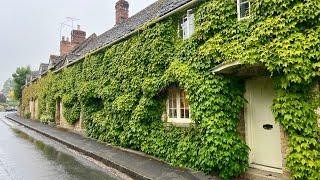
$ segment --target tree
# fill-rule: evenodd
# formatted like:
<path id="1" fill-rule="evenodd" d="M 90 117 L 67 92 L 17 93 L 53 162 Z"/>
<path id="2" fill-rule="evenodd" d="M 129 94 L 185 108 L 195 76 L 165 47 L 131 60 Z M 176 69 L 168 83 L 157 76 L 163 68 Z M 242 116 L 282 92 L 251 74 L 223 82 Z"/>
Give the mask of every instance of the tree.
<path id="1" fill-rule="evenodd" d="M 14 97 L 18 100 L 20 101 L 22 96 L 22 86 L 25 85 L 25 82 L 27 74 L 31 74 L 31 70 L 29 66 L 27 67 L 21 67 L 17 68 L 16 72 L 12 75 L 14 84 L 13 87 L 14 93 Z"/>
<path id="2" fill-rule="evenodd" d="M 3 86 L 2 92 L 7 98 L 8 96 L 10 91 L 13 90 L 13 80 L 14 79 L 10 78 L 6 80 Z"/>

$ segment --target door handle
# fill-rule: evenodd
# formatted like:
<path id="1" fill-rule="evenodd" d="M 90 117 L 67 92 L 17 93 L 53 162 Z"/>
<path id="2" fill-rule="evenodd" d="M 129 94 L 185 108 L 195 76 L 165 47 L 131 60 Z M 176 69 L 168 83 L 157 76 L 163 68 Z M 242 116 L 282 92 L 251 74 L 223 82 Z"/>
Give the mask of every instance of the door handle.
<path id="1" fill-rule="evenodd" d="M 269 130 L 273 129 L 273 125 L 269 124 L 264 124 L 263 127 L 265 130 Z"/>

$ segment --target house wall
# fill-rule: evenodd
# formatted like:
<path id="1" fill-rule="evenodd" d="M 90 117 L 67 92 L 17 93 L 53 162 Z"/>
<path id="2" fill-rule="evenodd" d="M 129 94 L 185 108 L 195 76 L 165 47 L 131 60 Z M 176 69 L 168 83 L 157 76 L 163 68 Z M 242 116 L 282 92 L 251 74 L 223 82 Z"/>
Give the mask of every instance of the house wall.
<path id="1" fill-rule="evenodd" d="M 283 178 L 286 179 L 290 179 L 290 173 L 286 168 L 286 161 L 288 153 L 288 136 L 287 134 L 281 126 L 280 127 L 281 148 L 282 160 L 283 168 Z"/>
<path id="2" fill-rule="evenodd" d="M 27 111 L 31 113 L 31 118 L 32 116 L 32 112 L 33 114 L 32 109 L 33 109 L 32 104 L 33 104 L 31 100 L 29 102 L 29 111 Z"/>
<path id="3" fill-rule="evenodd" d="M 242 109 L 239 116 L 240 116 L 240 119 L 237 129 L 241 137 L 245 140 L 246 138 L 246 133 L 245 122 L 244 113 L 244 109 Z"/>
<path id="4" fill-rule="evenodd" d="M 61 108 L 60 109 L 61 102 L 59 99 L 56 103 L 56 107 L 55 118 L 55 122 L 57 126 L 60 126 Z"/>
<path id="5" fill-rule="evenodd" d="M 72 124 L 74 125 L 69 124 L 63 115 L 63 104 L 64 103 L 60 102 L 60 106 L 57 106 L 61 108 L 60 109 L 58 113 L 60 112 L 59 117 L 60 115 L 60 119 L 59 124 L 56 125 L 59 127 L 73 131 L 77 133 L 83 134 L 84 133 L 83 118 L 83 114 L 81 111 L 80 118 L 75 124 Z"/>
<path id="6" fill-rule="evenodd" d="M 34 102 L 34 112 L 35 110 L 34 114 L 34 118 L 35 120 L 39 120 L 40 119 L 39 114 L 39 102 L 37 98 Z"/>
<path id="7" fill-rule="evenodd" d="M 29 105 L 30 107 L 31 119 L 35 119 L 35 105 L 34 100 L 30 100 Z"/>
<path id="8" fill-rule="evenodd" d="M 98 85 L 94 83 L 91 84 L 97 88 L 92 91 L 92 89 L 89 90 L 91 94 L 92 92 L 105 92 L 108 91 L 108 93 L 101 93 L 100 96 L 108 95 L 114 97 L 115 101 L 110 103 L 108 102 L 106 103 L 107 105 L 116 105 L 120 107 L 120 109 L 122 104 L 124 107 L 131 107 L 130 100 L 128 103 L 122 99 L 126 99 L 124 97 L 131 97 L 134 99 L 134 102 L 139 102 L 142 99 L 136 98 L 136 97 L 141 97 L 141 92 L 134 94 L 133 88 L 128 89 L 124 92 L 133 92 L 134 95 L 128 95 L 121 92 L 117 92 L 119 89 L 123 90 L 123 87 L 127 88 L 132 87 L 126 84 L 126 82 L 133 83 L 131 81 L 133 76 L 134 78 L 145 78 L 143 81 L 138 81 L 138 82 L 150 82 L 150 77 L 141 77 L 141 74 L 137 75 L 130 72 L 135 71 L 129 68 L 137 69 L 135 65 L 136 62 L 143 62 L 149 65 L 157 65 L 151 61 L 150 62 L 141 61 L 145 59 L 149 59 L 149 58 L 158 63 L 161 61 L 153 58 L 159 56 L 158 52 L 155 53 L 151 52 L 151 49 L 160 49 L 165 56 L 162 57 L 165 60 L 168 59 L 171 61 L 170 58 L 166 58 L 166 54 L 169 54 L 172 57 L 173 54 L 171 52 L 167 51 L 164 53 L 165 49 L 171 49 L 166 46 L 160 48 L 157 47 L 168 39 L 173 39 L 174 36 L 163 36 L 170 33 L 166 25 L 165 31 L 161 31 L 162 26 L 155 26 L 157 28 L 156 31 L 148 34 L 148 32 L 146 34 L 140 33 L 143 35 L 148 35 L 148 37 L 152 36 L 157 37 L 155 32 L 166 32 L 159 35 L 159 40 L 154 39 L 152 41 L 148 41 L 147 37 L 144 43 L 150 43 L 150 45 L 148 44 L 145 47 L 151 46 L 149 48 L 143 48 L 144 44 L 136 43 L 136 42 L 124 43 L 124 44 L 116 44 L 114 45 L 115 49 L 118 49 L 116 51 L 107 49 L 106 52 L 102 52 L 111 56 L 106 58 L 110 64 L 106 65 L 107 63 L 101 63 L 102 59 L 96 60 L 104 55 L 86 59 L 86 62 L 91 62 L 84 65 L 83 68 L 86 68 L 86 71 L 75 70 L 76 73 L 73 73 L 72 70 L 69 69 L 76 69 L 76 64 L 68 68 L 69 71 L 63 71 L 63 76 L 60 76 L 70 81 L 69 82 L 80 82 L 72 79 L 72 77 L 76 77 L 74 75 L 77 75 L 78 72 L 86 72 L 84 75 L 88 73 L 97 71 L 94 76 L 86 78 L 86 81 L 96 82 L 97 77 L 95 75 L 99 75 L 99 74 L 108 77 L 105 82 L 109 82 L 110 79 L 113 80 L 114 75 L 119 68 L 122 67 L 123 69 L 129 69 L 130 71 L 124 71 L 125 73 L 118 73 L 119 77 L 126 77 L 124 79 L 121 78 L 121 81 L 117 81 L 117 80 L 113 81 L 111 85 L 107 83 L 102 85 Z M 241 59 L 241 55 L 239 59 L 239 54 L 249 55 L 252 52 L 252 49 L 249 48 L 248 51 L 246 47 L 245 49 L 241 49 L 244 53 L 234 53 L 236 51 L 228 50 L 235 45 L 241 45 L 244 42 L 242 40 L 245 38 L 254 39 L 256 38 L 257 33 L 241 33 L 239 41 L 227 41 L 221 44 L 214 44 L 219 45 L 220 48 L 223 51 L 222 54 L 224 55 L 220 57 L 220 55 L 214 55 L 212 58 L 212 53 L 205 53 L 201 51 L 208 48 L 213 48 L 210 46 L 212 42 L 215 43 L 215 41 L 200 42 L 204 40 L 206 41 L 207 39 L 212 40 L 210 36 L 211 34 L 215 34 L 215 38 L 213 40 L 215 40 L 216 37 L 222 37 L 226 35 L 228 40 L 234 38 L 234 33 L 226 33 L 226 30 L 229 32 L 233 32 L 232 29 L 227 28 L 239 26 L 237 24 L 227 24 L 226 29 L 220 32 L 220 28 L 216 28 L 218 22 L 214 18 L 207 18 L 206 15 L 214 15 L 217 12 L 219 15 L 228 14 L 229 15 L 235 13 L 235 9 L 232 10 L 232 7 L 235 7 L 235 3 L 230 4 L 231 1 L 224 1 L 226 3 L 225 5 L 221 4 L 221 6 L 217 6 L 220 2 L 212 1 L 212 3 L 217 3 L 217 4 L 209 4 L 207 6 L 202 6 L 202 8 L 199 8 L 199 12 L 208 12 L 208 14 L 201 14 L 197 16 L 201 18 L 199 22 L 208 24 L 208 26 L 200 26 L 197 28 L 198 37 L 203 37 L 203 38 L 195 38 L 193 40 L 195 43 L 185 43 L 188 46 L 185 47 L 181 46 L 180 40 L 176 47 L 176 42 L 172 42 L 174 44 L 173 50 L 178 47 L 187 52 L 189 50 L 195 50 L 188 47 L 192 47 L 194 45 L 194 48 L 200 48 L 200 51 L 194 51 L 199 52 L 199 56 L 195 54 L 189 57 L 187 53 L 181 53 L 181 55 L 173 56 L 175 59 L 196 59 L 199 58 L 199 60 L 203 59 L 214 59 L 214 56 L 218 56 L 218 58 L 225 59 L 227 56 L 229 59 L 226 60 Z M 173 80 L 181 81 L 186 79 L 183 78 L 185 75 L 181 72 L 188 72 L 187 68 L 180 69 L 177 68 L 178 63 L 167 63 L 170 64 L 170 69 L 166 70 L 166 78 L 163 79 L 167 79 L 167 77 L 177 76 L 180 77 L 175 79 L 173 78 Z M 285 154 L 286 154 L 287 145 L 288 145 L 286 134 L 281 130 L 281 151 L 284 158 L 283 161 L 285 163 Z M 243 116 L 240 119 L 238 130 L 243 138 L 245 138 L 246 129 Z M 141 47 L 139 50 L 141 53 L 150 54 L 150 56 L 143 57 L 144 59 L 136 58 L 135 56 L 134 59 L 129 59 L 137 53 L 136 47 Z M 59 111 L 59 115 L 61 115 L 61 126 L 71 129 L 76 128 L 77 124 L 75 126 L 71 126 L 66 123 L 65 119 L 63 118 L 62 111 Z M 266 52 L 267 57 L 273 57 L 275 54 L 267 48 L 263 48 L 259 50 L 257 53 L 262 51 Z M 271 37 L 270 34 L 264 34 L 263 31 L 259 31 L 261 28 L 266 28 L 264 23 L 257 24 L 260 29 L 257 29 L 257 32 L 260 32 L 262 36 Z M 149 88 L 153 90 L 146 90 L 147 93 L 143 92 L 144 93 L 147 94 L 147 93 L 153 94 L 157 90 L 158 87 L 149 83 L 152 88 Z M 194 89 L 193 87 L 202 83 L 195 83 L 195 81 L 189 81 L 186 83 L 186 86 L 189 84 L 190 89 Z M 209 89 L 205 91 L 203 90 L 203 94 L 204 94 L 210 91 L 210 93 L 216 92 L 210 89 L 210 87 L 201 86 L 199 89 Z M 190 61 L 185 67 L 198 67 L 200 65 Z M 166 154 L 161 154 L 161 156 L 158 156 L 166 160 L 170 160 L 170 158 L 177 154 L 169 154 L 171 156 L 165 157 Z M 252 21 L 249 22 L 262 22 L 261 17 L 252 17 Z M 288 57 L 283 57 L 282 55 L 281 58 L 284 62 L 290 62 L 290 58 L 292 57 L 288 55 Z M 261 8 L 256 8 L 254 10 L 258 11 L 256 14 L 263 14 L 265 10 Z M 215 9 L 213 7 L 231 7 L 231 8 L 222 8 L 226 10 L 231 10 L 227 12 L 221 10 L 221 13 L 219 9 Z M 235 16 L 228 16 L 224 18 L 230 18 L 228 21 L 225 22 L 232 23 L 237 21 L 230 19 Z M 206 73 L 198 73 L 196 74 L 196 71 L 192 72 L 194 75 L 198 75 L 193 77 L 202 77 L 202 74 L 206 74 Z M 206 157 L 206 160 L 212 160 L 213 162 L 219 162 L 215 158 L 210 159 L 210 157 Z M 60 89 L 63 89 L 66 86 L 65 83 L 60 83 Z M 139 86 L 139 84 L 136 85 L 139 87 L 134 89 L 143 89 L 147 85 Z M 167 73 L 176 68 L 177 68 L 177 72 L 170 74 Z M 192 163 L 196 161 L 196 158 L 199 157 L 187 156 L 189 159 L 194 158 Z M 199 162 L 193 164 L 195 166 L 201 165 L 206 163 Z M 252 59 L 253 60 L 257 58 L 254 56 L 245 57 L 248 58 L 247 60 Z M 108 74 L 108 69 L 106 69 L 108 67 L 112 68 L 112 73 Z M 150 148 L 144 151 L 147 151 L 151 154 L 153 149 Z M 284 70 L 292 70 L 289 67 L 283 67 Z M 242 34 L 250 34 L 251 36 L 242 36 Z M 143 68 L 150 69 L 147 66 L 145 68 L 143 63 L 141 65 Z M 265 3 L 266 8 L 267 5 L 272 5 L 272 3 Z M 256 41 L 252 40 L 252 45 L 256 44 Z M 267 67 L 272 67 L 272 65 L 276 65 L 270 61 L 271 65 Z M 202 166 L 196 167 L 200 169 L 201 168 L 203 169 L 208 167 L 201 167 Z M 69 93 L 63 90 L 59 92 L 62 93 Z M 206 7 L 208 11 L 203 11 L 204 7 Z M 161 42 L 161 43 L 156 43 L 154 45 L 151 43 L 154 42 Z M 80 118 L 80 128 L 82 124 L 81 121 L 82 118 Z M 164 136 L 154 137 L 160 139 Z M 305 19 L 306 22 L 313 18 Z M 276 29 L 273 35 L 278 33 Z M 212 22 L 208 20 L 207 22 L 206 19 L 212 19 Z M 116 113 L 112 112 L 109 114 L 114 115 Z M 169 144 L 168 147 L 163 148 L 172 148 Z M 265 18 L 272 18 L 271 15 Z M 202 140 L 211 143 L 203 138 Z M 224 169 L 225 172 L 228 172 L 228 169 Z M 120 54 L 125 54 L 122 58 Z M 179 141 L 179 139 L 175 139 L 175 142 Z M 171 42 L 166 43 L 167 45 L 171 44 Z M 280 27 L 279 32 L 283 30 Z M 196 39 L 201 39 L 201 41 L 197 41 Z M 198 70 L 204 70 L 201 67 Z M 297 77 L 300 77 L 300 74 L 297 74 Z M 125 85 L 122 86 L 119 85 L 120 83 Z M 292 8 L 295 4 L 291 4 Z M 176 36 L 177 32 L 173 32 Z M 210 56 L 207 56 L 205 54 L 210 54 Z M 147 70 L 145 74 L 149 74 Z M 105 89 L 97 89 L 101 87 Z M 219 163 L 211 163 L 221 165 Z M 208 100 L 208 105 L 211 101 Z M 199 110 L 199 113 L 204 113 Z M 118 122 L 118 119 L 115 119 L 116 122 Z M 189 82 L 193 83 L 191 86 Z M 70 87 L 77 87 L 77 86 L 70 86 Z M 274 5 L 278 5 L 275 2 Z M 270 12 L 269 14 L 275 14 Z M 201 47 L 198 47 L 199 43 Z M 135 51 L 131 51 L 133 48 Z M 123 63 L 122 60 L 126 60 Z M 197 61 L 198 64 L 201 61 Z M 201 78 L 198 81 L 201 82 Z M 162 84 L 157 82 L 156 84 Z M 293 105 L 292 108 L 296 108 Z M 173 159 L 173 162 L 177 161 Z M 263 10 L 260 12 L 259 9 Z M 283 44 L 287 43 L 284 41 Z M 232 155 L 235 156 L 234 152 Z M 289 50 L 294 50 L 294 48 Z M 131 66 L 126 66 L 128 64 Z M 160 70 L 159 70 L 159 75 L 160 75 Z M 61 103 L 58 104 L 62 106 Z M 297 163 L 297 165 L 302 165 Z M 71 73 L 73 76 L 70 76 Z M 183 149 L 180 150 L 183 152 Z M 285 167 L 285 164 L 282 166 Z M 269 23 L 269 21 L 265 21 Z M 113 59 L 109 61 L 109 59 Z M 221 89 L 225 89 L 223 87 Z M 125 126 L 127 128 L 127 124 Z M 155 153 L 155 155 L 159 155 Z M 127 55 L 126 53 L 129 52 Z M 247 24 L 250 25 L 250 23 Z M 313 77 L 310 75 L 310 77 Z M 228 158 L 230 160 L 231 158 Z M 214 168 L 217 169 L 217 167 Z"/>

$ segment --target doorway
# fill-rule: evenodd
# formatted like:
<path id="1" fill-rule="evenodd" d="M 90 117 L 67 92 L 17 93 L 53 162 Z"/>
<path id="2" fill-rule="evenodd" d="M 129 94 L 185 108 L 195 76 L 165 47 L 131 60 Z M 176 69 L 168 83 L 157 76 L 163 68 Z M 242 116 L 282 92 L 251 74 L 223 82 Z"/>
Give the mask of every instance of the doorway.
<path id="1" fill-rule="evenodd" d="M 273 84 L 272 79 L 264 77 L 258 78 L 250 79 L 246 81 L 246 90 L 245 97 L 248 102 L 246 106 L 245 114 L 246 128 L 246 139 L 247 143 L 251 149 L 249 158 L 250 166 L 259 169 L 275 172 L 282 173 L 282 160 L 281 147 L 280 128 L 279 124 L 275 122 L 275 119 L 272 113 L 271 108 L 275 97 L 275 93 Z"/>

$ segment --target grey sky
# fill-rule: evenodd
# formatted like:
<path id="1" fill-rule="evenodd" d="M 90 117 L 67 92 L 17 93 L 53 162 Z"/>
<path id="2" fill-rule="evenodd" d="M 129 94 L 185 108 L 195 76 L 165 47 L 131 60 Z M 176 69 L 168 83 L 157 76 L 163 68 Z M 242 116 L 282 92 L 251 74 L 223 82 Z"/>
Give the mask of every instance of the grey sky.
<path id="1" fill-rule="evenodd" d="M 39 62 L 48 62 L 49 54 L 58 54 L 59 50 L 60 23 L 66 21 L 66 17 L 75 17 L 81 20 L 75 22 L 73 25 L 80 24 L 82 29 L 86 31 L 88 36 L 94 33 L 100 34 L 109 29 L 115 24 L 115 11 L 114 7 L 117 0 L 26 0 L 0 0 L 0 61 L 0 91 L 2 88 L 3 82 L 10 77 L 17 67 L 30 65 L 33 69 L 38 68 Z M 157 0 L 127 0 L 130 5 L 130 16 L 136 13 Z M 64 27 L 62 35 L 69 35 L 70 29 Z"/>

